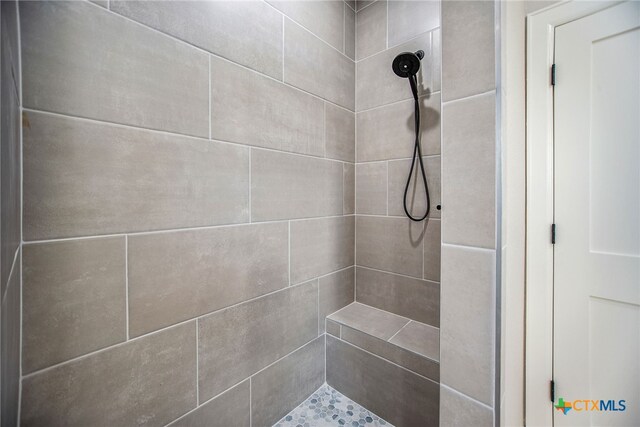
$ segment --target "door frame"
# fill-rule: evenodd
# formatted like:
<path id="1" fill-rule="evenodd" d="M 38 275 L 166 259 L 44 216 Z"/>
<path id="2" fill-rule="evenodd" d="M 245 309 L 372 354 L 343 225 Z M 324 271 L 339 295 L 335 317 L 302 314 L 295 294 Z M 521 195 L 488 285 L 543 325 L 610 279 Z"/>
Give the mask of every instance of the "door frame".
<path id="1" fill-rule="evenodd" d="M 527 426 L 548 426 L 554 424 L 550 394 L 550 382 L 553 377 L 553 247 L 551 243 L 551 225 L 554 219 L 554 181 L 553 88 L 551 84 L 551 68 L 554 56 L 554 37 L 555 27 L 595 13 L 622 2 L 620 1 L 585 1 L 574 0 L 559 3 L 527 15 L 526 46 L 526 218 L 525 275 L 525 421 Z"/>

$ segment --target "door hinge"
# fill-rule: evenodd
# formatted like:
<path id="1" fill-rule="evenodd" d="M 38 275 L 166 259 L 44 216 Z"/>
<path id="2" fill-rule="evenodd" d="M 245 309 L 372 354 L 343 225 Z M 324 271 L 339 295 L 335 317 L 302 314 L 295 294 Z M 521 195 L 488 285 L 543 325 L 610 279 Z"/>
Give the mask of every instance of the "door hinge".
<path id="1" fill-rule="evenodd" d="M 555 86 L 556 82 L 556 64 L 553 64 L 551 68 L 551 85 L 554 86 Z"/>
<path id="2" fill-rule="evenodd" d="M 556 235 L 557 227 L 555 223 L 551 225 L 551 243 L 554 244 L 556 243 Z"/>
<path id="3" fill-rule="evenodd" d="M 554 380 L 551 380 L 550 383 L 550 396 L 551 402 L 555 402 L 555 384 Z"/>

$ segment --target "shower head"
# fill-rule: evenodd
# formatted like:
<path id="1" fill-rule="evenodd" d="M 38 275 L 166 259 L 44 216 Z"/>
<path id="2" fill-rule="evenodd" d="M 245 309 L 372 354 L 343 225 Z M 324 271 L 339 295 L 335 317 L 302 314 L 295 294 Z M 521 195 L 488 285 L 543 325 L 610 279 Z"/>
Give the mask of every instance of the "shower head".
<path id="1" fill-rule="evenodd" d="M 419 50 L 414 53 L 410 52 L 404 52 L 397 55 L 392 64 L 392 68 L 396 75 L 403 78 L 407 78 L 414 75 L 419 71 L 420 65 L 420 61 L 424 56 L 424 52 L 421 50 Z"/>

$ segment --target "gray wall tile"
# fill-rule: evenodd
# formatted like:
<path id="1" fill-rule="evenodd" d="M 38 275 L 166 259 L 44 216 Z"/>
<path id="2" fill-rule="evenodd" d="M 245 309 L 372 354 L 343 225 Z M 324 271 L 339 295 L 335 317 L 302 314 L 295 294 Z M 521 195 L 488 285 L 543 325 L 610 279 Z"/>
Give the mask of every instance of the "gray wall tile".
<path id="1" fill-rule="evenodd" d="M 324 336 L 321 336 L 251 378 L 252 396 L 252 425 L 257 426 L 270 426 L 274 424 L 304 400 L 324 383 L 325 345 Z"/>
<path id="2" fill-rule="evenodd" d="M 355 80 L 355 64 L 351 59 L 327 45 L 303 28 L 286 18 L 285 22 L 284 81 L 296 87 L 314 94 L 351 110 L 355 108 L 354 90 Z"/>
<path id="3" fill-rule="evenodd" d="M 355 217 L 349 216 L 347 217 L 324 218 L 291 222 L 291 283 L 298 283 L 354 265 Z"/>
<path id="4" fill-rule="evenodd" d="M 274 291 L 288 285 L 288 227 L 286 223 L 248 225 L 130 236 L 128 252 L 129 262 L 129 321 L 131 335 L 136 336 Z"/>
<path id="5" fill-rule="evenodd" d="M 388 197 L 387 188 L 387 181 L 388 175 L 387 162 L 356 164 L 356 214 L 387 215 L 387 201 Z"/>
<path id="6" fill-rule="evenodd" d="M 325 129 L 326 151 L 326 157 L 351 162 L 355 162 L 355 116 L 353 112 L 333 105 L 325 102 Z"/>
<path id="7" fill-rule="evenodd" d="M 23 370 L 25 374 L 126 340 L 126 280 L 125 237 L 87 239 L 27 245 L 23 246 L 23 297 L 24 301 L 23 316 Z"/>
<path id="8" fill-rule="evenodd" d="M 389 172 L 389 186 L 388 190 L 389 198 L 389 215 L 404 216 L 404 192 L 408 175 L 411 167 L 411 160 L 396 160 L 388 162 Z M 441 160 L 440 156 L 423 157 L 430 199 L 430 207 L 429 218 L 439 218 L 442 212 L 436 208 L 441 204 Z M 409 209 L 412 215 L 422 217 L 426 209 L 426 197 L 419 164 L 416 162 L 413 172 L 407 197 Z"/>
<path id="9" fill-rule="evenodd" d="M 494 360 L 495 304 L 494 288 L 495 284 L 495 255 L 493 251 L 443 245 L 442 293 L 441 300 L 441 338 L 442 382 L 488 405 L 493 405 Z"/>
<path id="10" fill-rule="evenodd" d="M 319 278 L 319 298 L 318 302 L 319 312 L 319 334 L 325 333 L 325 320 L 326 316 L 340 309 L 353 302 L 355 298 L 355 271 L 353 267 Z"/>
<path id="11" fill-rule="evenodd" d="M 295 21 L 338 50 L 343 52 L 344 36 L 344 2 L 332 0 L 328 1 L 282 1 L 268 0 L 269 3 Z"/>
<path id="12" fill-rule="evenodd" d="M 399 427 L 408 426 L 438 426 L 439 384 L 422 377 L 334 338 L 327 335 L 327 383 L 391 423 Z"/>
<path id="13" fill-rule="evenodd" d="M 386 340 L 390 338 L 409 322 L 409 319 L 404 318 L 372 307 L 358 303 L 354 303 L 332 314 L 330 319 L 343 325 L 348 326 L 381 339 Z"/>
<path id="14" fill-rule="evenodd" d="M 357 266 L 357 286 L 356 301 L 415 320 L 433 325 L 438 327 L 440 314 L 439 306 L 440 300 L 440 287 L 438 283 L 372 270 Z"/>
<path id="15" fill-rule="evenodd" d="M 343 163 L 343 214 L 355 214 L 355 165 L 347 163 Z"/>
<path id="16" fill-rule="evenodd" d="M 447 101 L 489 91 L 496 87 L 495 74 L 495 31 L 494 2 L 476 1 L 445 1 L 442 5 L 442 76 L 443 100 Z"/>
<path id="17" fill-rule="evenodd" d="M 200 1 L 180 2 L 152 1 L 110 1 L 111 10 L 178 38 L 210 52 L 278 79 L 282 78 L 282 35 L 283 27 L 281 15 L 263 2 L 255 1 L 218 1 L 204 2 Z"/>
<path id="18" fill-rule="evenodd" d="M 484 406 L 441 384 L 440 391 L 440 426 L 445 427 L 465 426 L 489 427 L 494 425 L 493 418 L 493 411 L 488 407 Z"/>
<path id="19" fill-rule="evenodd" d="M 87 2 L 25 2 L 20 4 L 22 57 L 24 72 L 24 103 L 25 107 L 198 136 L 208 136 L 208 59 L 206 54 L 149 29 L 141 27 Z"/>
<path id="20" fill-rule="evenodd" d="M 345 0 L 345 2 L 354 12 L 356 9 L 356 0 Z"/>
<path id="21" fill-rule="evenodd" d="M 342 340 L 350 343 L 364 350 L 379 356 L 419 374 L 435 381 L 439 381 L 439 364 L 435 361 L 421 356 L 417 354 L 380 339 L 351 328 L 344 326 L 342 328 Z"/>
<path id="22" fill-rule="evenodd" d="M 429 280 L 439 282 L 441 275 L 441 220 L 431 218 L 427 221 L 425 231 L 425 236 L 423 241 L 424 245 L 424 255 L 423 278 Z"/>
<path id="23" fill-rule="evenodd" d="M 205 403 L 192 412 L 170 424 L 169 427 L 250 427 L 250 380 L 248 379 L 239 384 L 213 399 Z"/>
<path id="24" fill-rule="evenodd" d="M 403 348 L 422 355 L 437 361 L 440 357 L 439 334 L 439 328 L 421 323 L 411 321 L 394 336 L 390 340 L 390 342 Z"/>
<path id="25" fill-rule="evenodd" d="M 438 27 L 440 19 L 440 1 L 396 1 L 389 2 L 389 7 L 388 11 L 389 17 L 388 25 L 389 37 L 389 46 L 394 46 L 406 41 L 423 33 L 429 31 Z"/>
<path id="26" fill-rule="evenodd" d="M 387 49 L 387 0 L 380 0 L 358 13 L 356 20 L 356 59 L 360 60 Z"/>
<path id="27" fill-rule="evenodd" d="M 339 338 L 340 337 L 340 333 L 341 325 L 337 323 L 330 320 L 326 319 L 326 331 L 327 333 Z"/>
<path id="28" fill-rule="evenodd" d="M 392 70 L 392 61 L 398 53 L 409 51 L 424 50 L 426 56 L 421 62 L 421 68 L 418 74 L 418 88 L 420 96 L 436 90 L 432 85 L 432 75 L 440 71 L 433 68 L 434 63 L 431 52 L 431 41 L 429 32 L 418 37 L 408 42 L 380 53 L 358 62 L 356 67 L 357 71 L 356 91 L 357 107 L 356 111 L 361 111 L 390 103 L 408 99 L 412 99 L 412 93 L 407 79 L 399 78 Z"/>
<path id="29" fill-rule="evenodd" d="M 422 278 L 422 267 L 423 259 L 422 240 L 424 233 L 424 224 L 411 221 L 407 218 L 385 217 L 374 217 L 358 216 L 356 222 L 356 265 L 363 266 L 408 275 L 418 278 Z"/>
<path id="30" fill-rule="evenodd" d="M 293 287 L 210 315 L 199 320 L 199 392 L 201 401 L 207 400 L 265 367 L 316 337 L 318 332 L 317 281 Z"/>
<path id="31" fill-rule="evenodd" d="M 25 426 L 41 426 L 134 425 L 161 426 L 196 407 L 196 337 L 195 322 L 191 322 L 156 333 L 25 378 L 22 383 L 21 423 Z"/>
<path id="32" fill-rule="evenodd" d="M 21 119 L 17 81 L 19 78 L 17 60 L 17 19 L 15 1 L 1 2 L 1 30 L 0 51 L 1 59 L 0 63 L 1 89 L 2 97 L 0 101 L 0 180 L 2 197 L 0 201 L 0 227 L 2 239 L 0 239 L 0 296 L 4 296 L 10 272 L 20 240 L 21 221 L 20 190 L 21 182 L 20 137 Z"/>
<path id="33" fill-rule="evenodd" d="M 408 158 L 412 156 L 415 139 L 414 102 L 413 99 L 358 113 L 356 117 L 357 125 L 357 161 L 369 161 Z M 421 146 L 423 155 L 441 154 L 440 121 L 440 93 L 435 93 L 420 98 L 421 118 Z"/>
<path id="34" fill-rule="evenodd" d="M 341 215 L 343 211 L 343 168 L 340 162 L 274 152 L 256 149 L 252 149 L 251 168 L 251 217 L 253 221 L 259 221 L 322 216 L 331 215 Z"/>
<path id="35" fill-rule="evenodd" d="M 353 60 L 355 59 L 356 41 L 356 12 L 349 7 L 345 7 L 345 41 L 344 52 L 347 56 Z"/>
<path id="36" fill-rule="evenodd" d="M 444 104 L 443 137 L 443 199 L 446 203 L 442 226 L 442 242 L 489 248 L 495 248 L 495 92 L 451 103 Z"/>
<path id="37" fill-rule="evenodd" d="M 248 198 L 249 153 L 247 148 L 174 135 L 32 112 L 28 114 L 28 124 L 24 130 L 24 215 L 26 240 L 209 225 L 242 222 L 248 219 Z"/>
<path id="38" fill-rule="evenodd" d="M 211 57 L 211 137 L 215 139 L 318 156 L 324 156 L 323 123 L 323 101 L 269 78 L 219 58 Z"/>
<path id="39" fill-rule="evenodd" d="M 374 2 L 376 0 L 356 0 L 356 11 L 360 11 L 360 10 Z"/>
<path id="40" fill-rule="evenodd" d="M 0 388 L 1 402 L 1 425 L 6 426 L 16 426 L 18 422 L 18 413 L 20 389 L 20 341 L 21 337 L 20 316 L 21 303 L 20 274 L 20 268 L 14 268 L 9 280 L 6 290 L 6 294 L 1 304 L 0 359 L 0 375 L 2 379 Z M 26 403 L 23 398 L 23 408 Z"/>

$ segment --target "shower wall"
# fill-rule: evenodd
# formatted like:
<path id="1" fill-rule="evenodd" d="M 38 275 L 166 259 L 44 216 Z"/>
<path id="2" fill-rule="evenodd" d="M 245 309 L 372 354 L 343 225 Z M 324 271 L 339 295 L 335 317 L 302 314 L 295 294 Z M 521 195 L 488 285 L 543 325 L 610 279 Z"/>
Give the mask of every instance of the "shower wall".
<path id="1" fill-rule="evenodd" d="M 1 213 L 0 226 L 1 231 L 0 246 L 0 340 L 1 390 L 0 416 L 2 426 L 16 424 L 18 413 L 20 370 L 20 261 L 21 228 L 20 185 L 21 174 L 20 163 L 20 71 L 17 5 L 16 1 L 2 1 L 0 5 L 0 111 L 1 116 L 0 129 L 0 182 L 1 188 L 0 209 Z"/>
<path id="2" fill-rule="evenodd" d="M 354 301 L 355 11 L 346 2 L 20 2 L 24 105 L 24 217 L 21 423 L 25 425 L 165 425 L 175 420 L 175 425 L 271 425 L 325 382 L 324 316 Z M 4 299 L 20 297 L 15 283 Z"/>

